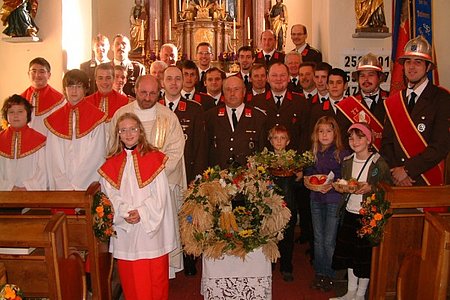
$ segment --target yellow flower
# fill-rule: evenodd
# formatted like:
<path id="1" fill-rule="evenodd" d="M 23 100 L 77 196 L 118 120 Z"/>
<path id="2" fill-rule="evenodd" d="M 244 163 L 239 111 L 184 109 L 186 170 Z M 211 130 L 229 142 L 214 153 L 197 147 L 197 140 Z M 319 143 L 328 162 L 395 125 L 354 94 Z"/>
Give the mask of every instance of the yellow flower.
<path id="1" fill-rule="evenodd" d="M 247 229 L 249 230 L 241 230 L 239 233 L 240 236 L 244 238 L 252 236 L 253 232 L 253 230 L 251 229 Z"/>
<path id="2" fill-rule="evenodd" d="M 6 120 L 2 120 L 1 123 L 1 129 L 7 129 L 8 127 L 8 122 Z"/>
<path id="3" fill-rule="evenodd" d="M 204 171 L 203 176 L 208 179 L 211 174 L 212 174 L 214 170 L 210 167 L 208 169 Z"/>
<path id="4" fill-rule="evenodd" d="M 258 166 L 257 169 L 257 171 L 261 173 L 265 173 L 265 168 L 262 166 Z"/>

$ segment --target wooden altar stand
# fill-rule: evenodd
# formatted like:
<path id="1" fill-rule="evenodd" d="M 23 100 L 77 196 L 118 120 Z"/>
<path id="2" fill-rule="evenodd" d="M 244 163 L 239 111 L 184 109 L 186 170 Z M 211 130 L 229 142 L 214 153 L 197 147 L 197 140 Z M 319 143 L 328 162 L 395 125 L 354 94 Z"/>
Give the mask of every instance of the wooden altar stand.
<path id="1" fill-rule="evenodd" d="M 369 299 L 373 300 L 392 299 L 397 299 L 398 295 L 397 288 L 397 282 L 401 265 L 406 256 L 405 264 L 414 262 L 411 256 L 418 258 L 427 251 L 422 251 L 422 242 L 425 241 L 426 247 L 438 249 L 440 238 L 428 239 L 427 236 L 423 239 L 424 226 L 425 222 L 425 214 L 416 209 L 422 207 L 429 207 L 450 206 L 450 185 L 443 186 L 421 187 L 393 187 L 388 185 L 382 184 L 386 199 L 391 202 L 391 207 L 393 215 L 389 220 L 385 228 L 384 238 L 378 247 L 373 248 Z M 413 263 L 410 270 L 413 271 L 414 267 L 417 273 L 424 272 L 418 277 L 412 276 L 408 279 L 403 279 L 420 284 L 429 284 L 424 282 L 420 283 L 419 280 L 426 280 L 426 278 L 431 278 L 430 268 L 421 267 Z M 449 243 L 439 250 L 439 255 L 447 255 L 450 248 Z M 439 215 L 442 220 L 450 221 L 450 213 L 444 213 Z M 448 279 L 446 279 L 447 284 L 443 287 L 446 291 L 448 284 Z M 408 284 L 411 290 L 415 284 Z M 420 299 L 434 299 L 426 297 Z M 447 273 L 448 275 L 448 261 L 447 263 Z M 438 266 L 429 266 L 435 268 Z"/>
<path id="2" fill-rule="evenodd" d="M 2 254 L 0 254 L 0 260 L 6 271 L 7 282 L 15 284 L 20 287 L 26 297 L 43 297 L 51 299 L 86 299 L 86 287 L 83 264 L 81 258 L 77 254 L 70 251 L 68 245 L 66 216 L 62 213 L 58 213 L 50 217 L 44 216 L 0 215 L 0 247 L 2 247 Z M 34 249 L 30 254 L 18 253 L 17 249 Z M 5 247 L 10 250 L 5 252 Z"/>
<path id="3" fill-rule="evenodd" d="M 92 300 L 107 300 L 111 299 L 111 284 L 112 262 L 111 255 L 108 250 L 108 244 L 98 241 L 94 235 L 92 227 L 93 223 L 91 209 L 95 193 L 100 190 L 100 186 L 98 182 L 94 182 L 89 187 L 87 191 L 54 191 L 0 192 L 0 207 L 7 208 L 27 207 L 33 209 L 26 215 L 33 214 L 39 214 L 51 219 L 50 208 L 81 208 L 81 214 L 67 216 L 68 240 L 68 245 L 79 251 L 87 251 L 90 262 L 90 270 L 92 293 Z"/>

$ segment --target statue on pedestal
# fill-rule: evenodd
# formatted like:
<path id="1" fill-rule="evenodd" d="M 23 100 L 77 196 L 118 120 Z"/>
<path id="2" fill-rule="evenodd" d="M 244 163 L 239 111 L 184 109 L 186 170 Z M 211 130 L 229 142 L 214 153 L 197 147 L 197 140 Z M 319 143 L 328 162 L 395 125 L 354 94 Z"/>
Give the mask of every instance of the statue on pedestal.
<path id="1" fill-rule="evenodd" d="M 38 0 L 4 0 L 1 9 L 0 13 L 3 24 L 6 28 L 4 29 L 3 33 L 11 37 L 37 37 L 38 28 L 34 21 L 34 17 L 36 16 L 38 5 Z"/>
<path id="2" fill-rule="evenodd" d="M 143 4 L 143 0 L 135 0 L 135 6 L 132 7 L 130 15 L 130 33 L 131 51 L 135 52 L 142 51 L 145 45 L 145 34 L 147 26 L 147 13 L 144 5 Z"/>
<path id="3" fill-rule="evenodd" d="M 210 10 L 215 4 L 215 2 L 211 2 L 208 0 L 199 0 L 195 7 L 197 10 L 196 20 L 197 19 L 211 19 L 210 14 Z"/>

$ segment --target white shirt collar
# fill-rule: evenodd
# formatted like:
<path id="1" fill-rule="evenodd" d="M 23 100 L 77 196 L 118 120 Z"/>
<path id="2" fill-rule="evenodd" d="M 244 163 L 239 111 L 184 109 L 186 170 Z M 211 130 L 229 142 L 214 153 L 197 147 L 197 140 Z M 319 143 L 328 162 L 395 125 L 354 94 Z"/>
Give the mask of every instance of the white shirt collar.
<path id="1" fill-rule="evenodd" d="M 414 90 L 408 87 L 406 93 L 406 95 L 409 99 L 409 95 L 414 91 L 416 94 L 417 95 L 415 99 L 417 103 L 417 100 L 420 96 L 422 92 L 423 92 L 429 81 L 429 80 L 427 77 L 421 84 L 414 89 Z"/>
<path id="2" fill-rule="evenodd" d="M 181 98 L 181 94 L 180 97 L 179 97 L 173 101 L 169 101 L 166 96 L 165 98 L 164 96 L 165 100 L 165 103 L 166 107 L 170 109 L 169 104 L 171 102 L 175 103 L 174 104 L 173 109 L 173 111 L 175 111 Z"/>
<path id="3" fill-rule="evenodd" d="M 244 103 L 240 103 L 242 104 L 234 109 L 236 109 L 236 114 L 238 122 L 239 121 L 244 109 L 245 105 Z M 225 106 L 226 108 L 228 117 L 230 124 L 234 131 L 232 119 L 232 108 L 228 107 L 230 106 Z"/>
<path id="4" fill-rule="evenodd" d="M 264 56 L 269 55 L 271 56 L 269 57 L 272 57 L 276 49 L 273 49 L 272 51 L 268 53 L 263 50 L 263 54 Z"/>
<path id="5" fill-rule="evenodd" d="M 301 48 L 299 48 L 295 50 L 299 53 L 302 53 L 305 49 L 307 45 L 307 43 L 305 43 L 305 44 L 300 47 Z"/>

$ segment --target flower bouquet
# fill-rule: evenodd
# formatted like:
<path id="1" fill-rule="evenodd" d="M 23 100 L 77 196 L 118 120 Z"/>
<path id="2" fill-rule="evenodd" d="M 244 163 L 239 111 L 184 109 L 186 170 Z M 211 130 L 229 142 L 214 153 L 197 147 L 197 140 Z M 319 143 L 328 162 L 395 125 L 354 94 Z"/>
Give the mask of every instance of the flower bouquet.
<path id="1" fill-rule="evenodd" d="M 6 284 L 4 285 L 3 285 L 0 291 L 0 300 L 22 300 L 23 298 L 23 294 L 19 287 L 13 284 Z"/>
<path id="2" fill-rule="evenodd" d="M 268 169 L 269 173 L 275 176 L 282 177 L 286 177 L 294 175 L 294 173 L 301 171 L 303 168 L 311 166 L 315 164 L 315 158 L 312 152 L 307 151 L 302 154 L 298 154 L 297 151 L 293 150 L 284 151 L 280 154 L 270 151 L 266 148 L 264 148 L 263 151 L 254 155 L 249 157 L 248 160 L 249 164 L 259 166 L 259 165 L 263 166 Z"/>
<path id="3" fill-rule="evenodd" d="M 381 241 L 383 236 L 384 228 L 388 220 L 392 215 L 392 214 L 388 212 L 390 206 L 390 202 L 385 200 L 383 192 L 377 192 L 368 197 L 362 201 L 361 208 L 359 212 L 361 216 L 361 228 L 357 230 L 357 234 L 361 239 L 365 237 L 370 241 L 373 246 L 378 245 Z"/>
<path id="4" fill-rule="evenodd" d="M 291 214 L 282 197 L 275 190 L 274 185 L 263 167 L 250 165 L 246 168 L 240 168 L 233 170 L 221 170 L 218 166 L 208 169 L 191 184 L 185 194 L 185 199 L 179 214 L 181 238 L 185 253 L 197 256 L 203 254 L 204 257 L 217 259 L 225 255 L 234 255 L 244 259 L 247 254 L 260 247 L 265 255 L 269 260 L 274 261 L 280 256 L 276 243 L 283 238 L 283 231 L 290 218 Z"/>
<path id="5" fill-rule="evenodd" d="M 92 208 L 93 222 L 93 227 L 94 235 L 101 241 L 107 243 L 111 237 L 116 236 L 116 233 L 113 227 L 114 212 L 112 204 L 108 198 L 105 194 L 101 192 L 97 192 L 94 197 Z"/>

